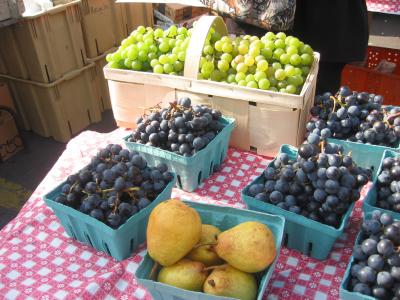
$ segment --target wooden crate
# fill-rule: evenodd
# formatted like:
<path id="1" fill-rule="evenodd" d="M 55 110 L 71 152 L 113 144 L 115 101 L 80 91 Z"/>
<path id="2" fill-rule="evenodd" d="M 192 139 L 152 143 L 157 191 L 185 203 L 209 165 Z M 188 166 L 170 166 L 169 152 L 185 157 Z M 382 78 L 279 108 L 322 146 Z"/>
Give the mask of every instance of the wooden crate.
<path id="1" fill-rule="evenodd" d="M 18 111 L 24 120 L 23 124 L 26 129 L 30 129 L 36 133 L 45 137 L 52 137 L 56 140 L 62 142 L 67 142 L 71 137 L 85 128 L 92 123 L 100 121 L 101 117 L 99 102 L 96 98 L 96 89 L 95 64 L 92 63 L 82 68 L 68 73 L 56 81 L 47 84 L 15 78 L 8 80 L 8 83 L 14 96 Z"/>
<path id="2" fill-rule="evenodd" d="M 117 7 L 122 10 L 122 20 L 125 32 L 125 36 L 127 36 L 135 29 L 140 25 L 152 27 L 154 24 L 152 3 L 117 3 Z"/>
<path id="3" fill-rule="evenodd" d="M 86 54 L 83 39 L 81 24 L 81 17 L 78 5 L 81 1 L 75 0 L 70 3 L 58 6 L 46 11 L 28 17 L 24 17 L 21 21 L 11 26 L 0 29 L 0 39 L 1 43 L 0 52 L 0 71 L 4 74 L 10 75 L 18 78 L 47 83 L 54 81 L 71 71 L 81 68 L 85 65 L 85 60 Z"/>
<path id="4" fill-rule="evenodd" d="M 197 22 L 201 22 L 194 30 L 187 52 L 190 59 L 185 60 L 184 76 L 176 76 L 118 69 L 104 68 L 104 73 L 109 85 L 112 106 L 115 119 L 119 126 L 131 128 L 136 127 L 135 118 L 144 112 L 144 109 L 152 106 L 160 102 L 166 103 L 186 95 L 190 97 L 195 103 L 205 103 L 221 110 L 224 115 L 235 118 L 237 125 L 231 137 L 231 145 L 240 149 L 254 151 L 262 155 L 274 156 L 282 143 L 297 146 L 304 141 L 305 127 L 314 98 L 318 70 L 319 54 L 314 53 L 314 62 L 306 79 L 300 95 L 287 94 L 244 87 L 223 83 L 197 79 L 198 68 L 204 41 L 210 27 L 214 24 L 216 29 L 224 36 L 228 33 L 221 17 L 207 16 L 202 18 Z"/>

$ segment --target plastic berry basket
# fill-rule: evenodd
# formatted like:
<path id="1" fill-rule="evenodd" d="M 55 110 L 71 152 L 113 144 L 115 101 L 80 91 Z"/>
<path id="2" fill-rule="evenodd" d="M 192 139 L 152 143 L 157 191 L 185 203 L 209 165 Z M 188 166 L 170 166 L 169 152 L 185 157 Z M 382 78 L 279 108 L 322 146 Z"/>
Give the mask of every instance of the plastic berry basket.
<path id="1" fill-rule="evenodd" d="M 379 210 L 386 213 L 390 214 L 393 218 L 398 219 L 400 219 L 400 213 L 397 213 L 393 211 L 384 209 L 376 206 L 377 198 L 377 175 L 375 179 L 374 179 L 372 187 L 368 192 L 364 200 L 363 205 L 363 210 L 365 213 L 369 213 L 375 210 Z M 400 155 L 400 153 L 390 150 L 386 150 L 383 154 L 377 173 L 378 174 L 380 174 L 382 170 L 382 162 L 384 158 L 391 157 L 395 157 Z"/>
<path id="2" fill-rule="evenodd" d="M 281 246 L 285 221 L 283 217 L 241 209 L 197 203 L 186 201 L 184 202 L 195 209 L 200 215 L 202 223 L 216 226 L 223 231 L 246 221 L 258 221 L 268 226 L 274 234 L 277 256 L 272 264 L 264 271 L 260 275 L 260 279 L 258 282 L 258 294 L 257 299 L 261 300 L 270 279 L 273 273 L 277 261 Z M 185 290 L 151 280 L 149 275 L 154 264 L 154 262 L 147 253 L 139 266 L 135 275 L 139 283 L 149 291 L 154 299 L 176 300 L 199 299 L 206 300 L 223 299 L 227 300 L 232 298 L 209 295 L 204 293 Z"/>
<path id="3" fill-rule="evenodd" d="M 117 229 L 112 228 L 100 221 L 71 207 L 55 202 L 55 198 L 61 193 L 61 188 L 65 182 L 61 184 L 44 197 L 44 201 L 48 207 L 50 207 L 58 218 L 68 235 L 73 238 L 98 250 L 106 253 L 119 261 L 129 257 L 136 248 L 141 244 L 145 242 L 146 238 L 146 231 L 148 220 L 150 213 L 155 206 L 161 202 L 170 199 L 173 186 L 175 185 L 175 177 L 154 200 L 146 207 L 131 217 Z"/>
<path id="4" fill-rule="evenodd" d="M 297 250 L 318 260 L 323 260 L 327 258 L 333 245 L 338 237 L 342 234 L 351 214 L 354 204 L 350 205 L 347 211 L 343 217 L 339 229 L 310 219 L 305 217 L 283 209 L 275 205 L 258 200 L 248 195 L 248 190 L 251 185 L 262 182 L 263 175 L 261 175 L 243 189 L 241 195 L 248 209 L 282 216 L 286 219 L 285 228 L 285 245 L 289 248 Z M 279 153 L 287 153 L 292 160 L 297 156 L 297 148 L 285 144 L 281 146 Z M 273 160 L 269 165 L 272 166 Z"/>
<path id="5" fill-rule="evenodd" d="M 213 172 L 214 167 L 220 165 L 226 157 L 229 144 L 230 137 L 235 125 L 235 120 L 232 118 L 223 117 L 220 122 L 225 126 L 219 134 L 203 149 L 191 157 L 185 157 L 169 151 L 154 147 L 128 141 L 130 135 L 124 138 L 127 148 L 132 151 L 137 151 L 143 156 L 150 166 L 154 166 L 161 163 L 164 163 L 168 165 L 169 169 L 176 173 L 177 179 L 177 187 L 186 191 L 191 192 L 195 190 L 200 185 L 202 181 L 210 176 Z"/>

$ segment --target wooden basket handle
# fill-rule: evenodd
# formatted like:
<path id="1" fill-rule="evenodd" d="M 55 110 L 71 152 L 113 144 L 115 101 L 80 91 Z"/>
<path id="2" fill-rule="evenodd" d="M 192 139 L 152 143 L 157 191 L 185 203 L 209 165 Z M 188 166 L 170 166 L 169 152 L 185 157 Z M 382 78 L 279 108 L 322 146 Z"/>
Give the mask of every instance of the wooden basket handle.
<path id="1" fill-rule="evenodd" d="M 187 49 L 186 57 L 190 59 L 185 59 L 184 70 L 184 77 L 193 79 L 197 79 L 198 77 L 200 61 L 202 54 L 203 49 L 206 38 L 210 30 L 213 25 L 216 32 L 217 32 L 222 36 L 228 35 L 228 31 L 226 26 L 222 18 L 218 16 L 203 16 L 198 20 L 194 29 L 193 30 L 189 45 Z"/>

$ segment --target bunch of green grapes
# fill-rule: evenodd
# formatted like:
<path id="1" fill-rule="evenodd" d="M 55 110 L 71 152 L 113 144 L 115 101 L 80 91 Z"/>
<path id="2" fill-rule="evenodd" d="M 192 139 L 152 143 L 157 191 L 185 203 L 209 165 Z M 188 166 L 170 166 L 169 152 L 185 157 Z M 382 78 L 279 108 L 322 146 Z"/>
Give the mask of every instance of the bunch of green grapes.
<path id="1" fill-rule="evenodd" d="M 183 71 L 186 55 L 186 51 L 188 47 L 192 30 L 184 27 L 177 28 L 174 24 L 165 31 L 160 28 L 154 29 L 150 27 L 139 26 L 127 38 L 122 41 L 121 45 L 116 52 L 107 55 L 106 58 L 110 68 L 127 69 L 138 71 L 151 71 L 155 73 L 162 74 L 181 75 Z"/>
<path id="2" fill-rule="evenodd" d="M 224 36 L 213 42 L 211 38 L 206 41 L 203 50 L 203 55 L 200 62 L 199 78 L 229 83 L 244 86 L 293 94 L 299 94 L 310 69 L 313 59 L 313 50 L 309 45 L 305 44 L 295 37 L 289 36 L 282 32 L 275 34 L 272 32 L 267 32 L 261 39 L 256 36 L 245 35 L 234 38 Z"/>

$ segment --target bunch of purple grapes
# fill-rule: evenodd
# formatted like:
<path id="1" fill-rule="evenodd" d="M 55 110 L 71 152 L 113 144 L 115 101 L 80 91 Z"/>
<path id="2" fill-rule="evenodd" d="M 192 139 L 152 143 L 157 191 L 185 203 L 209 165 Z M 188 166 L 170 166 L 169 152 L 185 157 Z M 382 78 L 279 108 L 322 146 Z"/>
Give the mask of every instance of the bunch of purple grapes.
<path id="1" fill-rule="evenodd" d="M 110 144 L 105 148 L 100 150 L 92 159 L 89 165 L 77 173 L 69 176 L 66 183 L 61 187 L 61 194 L 56 197 L 55 201 L 62 204 L 72 207 L 105 223 L 113 228 L 117 228 L 126 222 L 126 220 L 148 206 L 164 189 L 167 185 L 174 177 L 173 173 L 169 172 L 167 165 L 161 164 L 156 167 L 151 167 L 147 166 L 147 162 L 136 152 L 123 149 L 119 144 Z"/>
<path id="2" fill-rule="evenodd" d="M 398 250 L 400 243 L 400 221 L 395 220 L 388 214 L 376 210 L 372 214 L 372 218 L 363 221 L 359 244 L 354 247 L 353 252 L 354 263 L 351 267 L 350 278 L 347 288 L 351 291 L 357 292 L 366 295 L 372 296 L 378 299 L 400 299 L 400 254 Z"/>
<path id="3" fill-rule="evenodd" d="M 332 143 L 322 143 L 321 145 L 305 143 L 299 147 L 297 158 L 291 159 L 287 153 L 280 153 L 271 165 L 264 171 L 262 181 L 251 185 L 246 192 L 250 195 L 261 201 L 275 205 L 281 208 L 319 222 L 335 227 L 339 227 L 343 216 L 353 201 L 359 200 L 361 187 L 367 183 L 371 175 L 369 170 L 357 167 L 350 156 L 342 154 L 342 146 Z"/>
<path id="4" fill-rule="evenodd" d="M 347 87 L 341 87 L 336 96 L 334 96 L 330 93 L 325 93 L 320 96 L 316 96 L 314 104 L 310 111 L 312 116 L 317 119 L 308 122 L 306 126 L 307 132 L 306 138 L 312 141 L 318 139 L 325 140 L 330 137 L 354 142 L 393 147 L 397 147 L 400 137 L 400 108 L 396 107 L 389 110 L 382 107 L 383 97 L 379 95 L 371 94 L 364 92 L 359 93 L 352 91 Z"/>
<path id="5" fill-rule="evenodd" d="M 203 105 L 191 105 L 191 100 L 186 97 L 173 103 L 167 108 L 153 108 L 150 114 L 137 119 L 137 127 L 133 132 L 128 141 L 134 142 L 160 148 L 186 157 L 191 156 L 207 146 L 216 136 L 222 130 L 224 126 L 221 122 L 221 112 Z"/>
<path id="6" fill-rule="evenodd" d="M 400 157 L 388 157 L 382 160 L 382 169 L 381 173 L 377 176 L 377 206 L 382 208 L 400 213 Z"/>

